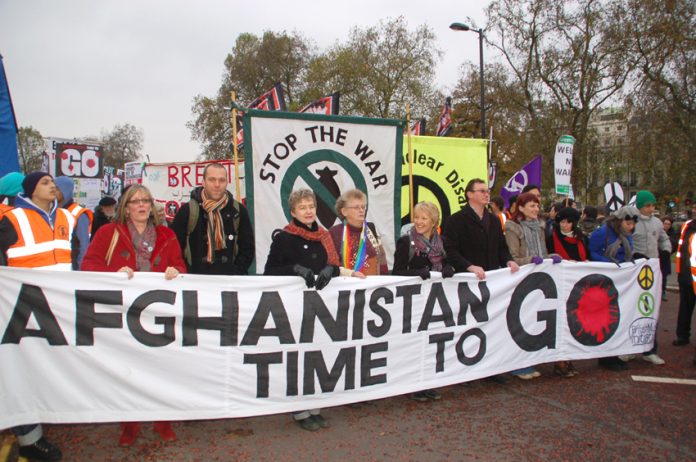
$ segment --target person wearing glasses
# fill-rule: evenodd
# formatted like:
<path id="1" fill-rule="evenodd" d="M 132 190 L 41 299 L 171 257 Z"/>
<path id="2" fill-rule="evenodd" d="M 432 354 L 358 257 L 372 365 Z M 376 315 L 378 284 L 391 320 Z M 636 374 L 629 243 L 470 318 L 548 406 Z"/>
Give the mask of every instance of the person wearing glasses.
<path id="1" fill-rule="evenodd" d="M 473 272 L 480 281 L 486 278 L 485 271 L 508 267 L 514 273 L 520 268 L 510 254 L 499 219 L 487 210 L 486 206 L 489 201 L 490 193 L 485 182 L 480 179 L 471 179 L 467 185 L 465 191 L 467 204 L 459 211 L 451 215 L 445 224 L 443 231 L 444 246 L 448 261 L 457 272 Z"/>
<path id="2" fill-rule="evenodd" d="M 640 211 L 634 206 L 626 205 L 613 212 L 601 227 L 594 231 L 590 237 L 588 247 L 591 261 L 610 262 L 618 264 L 633 261 L 633 243 L 632 236 Z M 628 365 L 618 357 L 599 358 L 598 362 L 599 366 L 616 372 L 626 370 Z"/>
<path id="3" fill-rule="evenodd" d="M 81 270 L 86 271 L 115 272 L 125 272 L 130 280 L 136 271 L 164 273 L 164 280 L 172 280 L 182 273 L 186 273 L 186 268 L 176 236 L 168 227 L 161 225 L 153 206 L 153 197 L 144 185 L 132 184 L 124 193 L 119 202 L 115 221 L 99 228 L 91 243 L 83 260 Z M 122 422 L 122 431 L 119 441 L 119 446 L 132 446 L 141 428 L 138 422 Z M 176 441 L 176 436 L 169 422 L 154 422 L 154 429 L 164 441 Z"/>
<path id="4" fill-rule="evenodd" d="M 451 215 L 444 225 L 442 237 L 447 260 L 457 273 L 462 272 L 472 272 L 479 280 L 483 280 L 487 277 L 485 272 L 506 267 L 510 269 L 512 273 L 518 271 L 519 267 L 510 254 L 499 218 L 486 209 L 490 199 L 490 192 L 485 181 L 476 177 L 468 182 L 465 189 L 466 204 L 462 209 Z M 508 381 L 501 375 L 496 375 L 490 379 L 501 384 Z"/>
<path id="5" fill-rule="evenodd" d="M 385 252 L 382 245 L 380 237 L 373 223 L 368 223 L 366 219 L 367 207 L 367 197 L 361 190 L 353 189 L 342 194 L 336 201 L 335 210 L 338 217 L 342 222 L 330 228 L 329 231 L 340 259 L 340 275 L 362 278 L 369 275 L 384 275 L 388 274 Z"/>

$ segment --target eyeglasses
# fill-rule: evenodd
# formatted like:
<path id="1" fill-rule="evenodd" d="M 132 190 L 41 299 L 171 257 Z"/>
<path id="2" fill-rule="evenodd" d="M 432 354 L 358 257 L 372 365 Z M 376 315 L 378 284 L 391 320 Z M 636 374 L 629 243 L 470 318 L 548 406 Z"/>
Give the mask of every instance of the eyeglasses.
<path id="1" fill-rule="evenodd" d="M 343 208 L 351 209 L 362 210 L 366 210 L 367 208 L 367 206 L 365 205 L 358 205 L 354 206 L 347 206 Z"/>
<path id="2" fill-rule="evenodd" d="M 490 190 L 488 189 L 480 189 L 476 190 L 472 190 L 471 192 L 479 192 L 485 194 L 490 194 Z"/>
<path id="3" fill-rule="evenodd" d="M 144 199 L 140 198 L 142 199 L 133 199 L 128 201 L 127 203 L 130 205 L 139 205 L 150 204 L 152 203 L 152 199 L 148 198 L 149 199 Z"/>

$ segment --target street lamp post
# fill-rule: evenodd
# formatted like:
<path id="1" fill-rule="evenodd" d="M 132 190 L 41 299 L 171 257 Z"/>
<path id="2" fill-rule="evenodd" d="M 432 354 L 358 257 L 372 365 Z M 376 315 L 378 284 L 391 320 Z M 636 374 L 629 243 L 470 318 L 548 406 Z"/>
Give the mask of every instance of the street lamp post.
<path id="1" fill-rule="evenodd" d="M 480 68 L 480 115 L 481 135 L 482 139 L 486 139 L 485 114 L 485 96 L 484 73 L 483 48 L 484 33 L 483 29 L 473 29 L 468 25 L 463 23 L 455 22 L 450 25 L 450 29 L 457 31 L 471 31 L 477 33 L 479 36 L 479 46 Z"/>

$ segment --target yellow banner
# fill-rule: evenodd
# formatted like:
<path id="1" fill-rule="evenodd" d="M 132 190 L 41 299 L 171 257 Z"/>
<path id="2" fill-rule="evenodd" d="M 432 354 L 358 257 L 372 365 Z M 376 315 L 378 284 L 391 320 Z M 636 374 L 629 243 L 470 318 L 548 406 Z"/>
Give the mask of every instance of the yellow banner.
<path id="1" fill-rule="evenodd" d="M 439 206 L 442 220 L 465 206 L 465 187 L 470 179 L 479 178 L 487 182 L 487 140 L 478 139 L 425 136 L 411 136 L 411 143 L 413 154 L 413 166 L 414 202 L 429 201 Z M 410 222 L 409 191 L 409 172 L 408 143 L 406 135 L 403 142 L 404 151 L 403 156 L 401 206 L 401 217 L 402 225 Z"/>

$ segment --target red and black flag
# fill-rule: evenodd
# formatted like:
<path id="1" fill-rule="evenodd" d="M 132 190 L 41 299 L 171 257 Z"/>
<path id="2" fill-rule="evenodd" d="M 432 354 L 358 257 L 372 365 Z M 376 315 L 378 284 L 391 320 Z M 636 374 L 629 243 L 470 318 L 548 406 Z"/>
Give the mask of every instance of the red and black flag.
<path id="1" fill-rule="evenodd" d="M 336 92 L 320 98 L 306 105 L 297 112 L 303 113 L 311 113 L 331 115 L 337 115 L 339 112 L 339 103 L 340 93 Z"/>
<path id="2" fill-rule="evenodd" d="M 276 83 L 273 88 L 263 94 L 247 106 L 251 109 L 271 111 L 285 111 L 286 107 L 283 88 L 281 83 Z M 244 136 L 242 124 L 243 111 L 237 111 L 237 143 L 238 147 L 242 147 L 244 140 Z"/>
<path id="3" fill-rule="evenodd" d="M 439 119 L 436 131 L 436 136 L 446 136 L 451 129 L 452 121 L 452 116 L 451 97 L 447 97 L 446 101 L 440 116 Z"/>
<path id="4" fill-rule="evenodd" d="M 411 127 L 410 131 L 412 136 L 420 136 L 425 134 L 426 123 L 426 119 L 425 118 L 421 118 L 421 119 L 414 122 Z"/>

